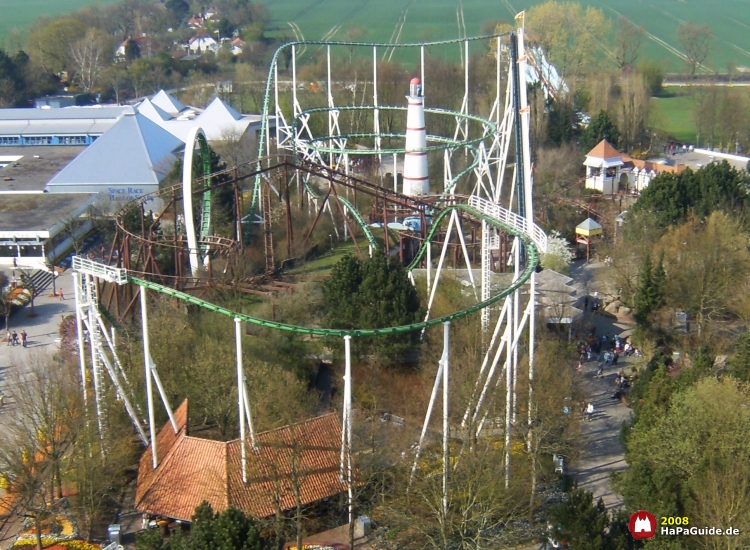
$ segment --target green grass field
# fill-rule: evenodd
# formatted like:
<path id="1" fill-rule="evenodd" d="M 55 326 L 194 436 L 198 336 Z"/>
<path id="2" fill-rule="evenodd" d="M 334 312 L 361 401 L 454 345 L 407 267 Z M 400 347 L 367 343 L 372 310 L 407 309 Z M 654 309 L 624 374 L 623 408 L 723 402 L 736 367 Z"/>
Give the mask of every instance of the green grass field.
<path id="1" fill-rule="evenodd" d="M 25 31 L 34 19 L 43 15 L 53 16 L 74 11 L 88 5 L 96 3 L 112 3 L 117 0 L 3 0 L 0 4 L 4 12 L 0 20 L 0 48 L 8 35 L 14 29 Z"/>
<path id="2" fill-rule="evenodd" d="M 334 39 L 343 39 L 349 24 L 357 22 L 369 30 L 362 40 L 389 42 L 397 36 L 400 43 L 431 39 L 458 38 L 457 10 L 462 4 L 467 36 L 479 35 L 483 21 L 498 19 L 512 20 L 515 14 L 540 2 L 536 0 L 390 0 L 276 0 L 268 3 L 276 29 L 283 29 L 290 36 L 294 36 L 290 24 L 297 25 L 306 39 L 320 39 L 325 36 Z M 710 24 L 716 36 L 713 51 L 705 64 L 715 71 L 724 72 L 729 62 L 750 68 L 750 4 L 744 0 L 727 0 L 723 2 L 710 2 L 706 0 L 653 0 L 633 2 L 629 0 L 595 0 L 581 3 L 600 7 L 615 26 L 619 14 L 626 16 L 637 24 L 642 25 L 649 34 L 644 43 L 643 56 L 664 62 L 670 72 L 682 70 L 682 61 L 671 48 L 679 48 L 675 31 L 681 20 Z"/>
<path id="3" fill-rule="evenodd" d="M 657 128 L 667 133 L 679 141 L 692 144 L 696 144 L 696 131 L 693 114 L 694 100 L 688 95 L 677 92 L 666 97 L 655 97 L 651 99 L 648 123 L 650 127 Z"/>

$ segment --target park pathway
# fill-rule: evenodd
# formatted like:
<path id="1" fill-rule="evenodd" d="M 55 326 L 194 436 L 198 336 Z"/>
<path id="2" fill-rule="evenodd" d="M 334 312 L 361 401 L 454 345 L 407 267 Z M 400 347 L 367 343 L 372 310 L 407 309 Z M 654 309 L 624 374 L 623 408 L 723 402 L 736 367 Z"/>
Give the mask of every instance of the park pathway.
<path id="1" fill-rule="evenodd" d="M 39 292 L 34 301 L 34 313 L 32 317 L 30 305 L 15 312 L 10 319 L 10 328 L 20 333 L 23 328 L 28 334 L 28 346 L 25 350 L 22 346 L 6 346 L 4 330 L 2 330 L 0 345 L 0 392 L 6 395 L 5 401 L 0 410 L 0 437 L 3 437 L 2 427 L 4 415 L 13 415 L 13 406 L 12 389 L 9 385 L 11 371 L 17 371 L 22 375 L 27 366 L 27 360 L 36 353 L 46 353 L 53 354 L 58 348 L 55 341 L 59 336 L 59 326 L 64 316 L 74 314 L 75 308 L 72 271 L 69 269 L 58 275 L 56 282 L 56 289 L 63 289 L 64 301 L 56 296 L 51 298 L 51 284 Z M 0 550 L 7 550 L 21 530 L 22 522 L 17 516 L 6 519 L 0 519 Z M 11 275 L 12 269 L 6 269 L 6 274 Z"/>
<path id="2" fill-rule="evenodd" d="M 630 409 L 618 400 L 612 398 L 615 388 L 615 375 L 623 368 L 627 369 L 632 359 L 621 356 L 617 365 L 605 368 L 603 377 L 596 378 L 597 363 L 593 361 L 585 364 L 581 382 L 581 388 L 587 401 L 593 403 L 595 411 L 592 421 L 583 421 L 581 430 L 583 438 L 580 459 L 571 467 L 571 472 L 577 481 L 579 487 L 591 491 L 596 499 L 602 498 L 606 507 L 612 509 L 621 507 L 623 503 L 622 497 L 613 491 L 610 482 L 610 474 L 627 469 L 624 454 L 624 449 L 620 441 L 620 432 L 622 423 L 630 418 Z M 577 291 L 578 296 L 593 296 L 595 291 L 603 291 L 594 279 L 594 272 L 605 267 L 601 261 L 590 263 L 576 263 L 569 274 L 573 279 L 572 285 Z M 594 314 L 587 310 L 584 322 L 587 331 L 592 326 L 596 327 L 596 335 L 608 334 L 611 338 L 633 328 L 632 322 L 622 317 L 618 318 L 609 314 Z"/>

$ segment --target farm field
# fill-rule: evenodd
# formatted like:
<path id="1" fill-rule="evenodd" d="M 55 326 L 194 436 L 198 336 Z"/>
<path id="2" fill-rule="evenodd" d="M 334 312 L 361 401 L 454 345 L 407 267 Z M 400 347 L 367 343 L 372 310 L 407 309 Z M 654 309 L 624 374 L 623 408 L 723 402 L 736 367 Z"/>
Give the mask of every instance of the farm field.
<path id="1" fill-rule="evenodd" d="M 307 39 L 343 40 L 348 26 L 355 22 L 369 29 L 362 41 L 390 42 L 396 40 L 401 43 L 414 42 L 430 39 L 446 39 L 479 35 L 483 21 L 498 19 L 512 21 L 515 14 L 541 2 L 531 0 L 276 0 L 268 3 L 273 19 L 273 26 L 278 32 L 294 38 L 293 27 Z M 739 67 L 750 67 L 750 4 L 743 0 L 727 0 L 723 2 L 710 2 L 703 0 L 597 0 L 580 3 L 601 8 L 615 27 L 618 15 L 625 15 L 635 23 L 643 26 L 648 34 L 645 40 L 642 56 L 664 62 L 669 71 L 680 71 L 682 67 L 675 30 L 681 21 L 709 24 L 716 35 L 713 51 L 704 65 L 714 71 L 724 72 L 731 61 Z M 462 24 L 460 36 L 457 13 L 462 10 L 465 27 L 465 35 Z"/>
<path id="2" fill-rule="evenodd" d="M 9 32 L 15 29 L 25 31 L 34 19 L 42 15 L 54 16 L 73 11 L 90 4 L 99 3 L 112 3 L 116 0 L 3 0 L 1 4 L 3 9 L 3 15 L 0 19 L 0 47 L 2 47 L 5 38 Z"/>

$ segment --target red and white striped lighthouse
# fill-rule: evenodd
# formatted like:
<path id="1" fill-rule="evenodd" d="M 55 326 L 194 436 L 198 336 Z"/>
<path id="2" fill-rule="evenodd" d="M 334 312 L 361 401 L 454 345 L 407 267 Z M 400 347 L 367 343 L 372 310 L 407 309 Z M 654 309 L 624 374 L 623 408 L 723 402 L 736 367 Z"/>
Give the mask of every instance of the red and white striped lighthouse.
<path id="1" fill-rule="evenodd" d="M 409 196 L 419 196 L 429 194 L 428 164 L 427 152 L 423 150 L 427 147 L 424 111 L 423 93 L 420 79 L 415 77 L 410 81 L 410 92 L 407 98 L 408 102 L 406 132 L 405 155 L 403 174 L 403 194 Z"/>

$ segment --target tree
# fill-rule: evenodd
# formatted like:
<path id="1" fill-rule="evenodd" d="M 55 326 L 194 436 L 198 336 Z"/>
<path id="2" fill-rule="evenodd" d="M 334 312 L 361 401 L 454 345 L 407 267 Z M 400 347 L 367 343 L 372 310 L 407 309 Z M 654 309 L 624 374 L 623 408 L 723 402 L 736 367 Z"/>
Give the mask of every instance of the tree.
<path id="1" fill-rule="evenodd" d="M 664 77 L 664 68 L 660 63 L 649 60 L 645 60 L 637 65 L 637 72 L 642 75 L 645 82 L 651 95 L 655 96 L 661 93 Z"/>
<path id="2" fill-rule="evenodd" d="M 714 35 L 710 27 L 706 24 L 697 24 L 688 21 L 680 23 L 677 29 L 677 38 L 680 45 L 684 52 L 687 66 L 691 75 L 695 74 L 698 68 L 704 67 L 701 65 L 709 55 Z"/>
<path id="3" fill-rule="evenodd" d="M 128 38 L 125 45 L 125 57 L 127 61 L 131 62 L 141 57 L 141 50 L 139 45 L 133 38 Z"/>
<path id="4" fill-rule="evenodd" d="M 570 250 L 568 241 L 556 230 L 552 230 L 548 237 L 548 252 L 542 255 L 541 263 L 544 268 L 553 270 L 563 274 L 567 273 L 573 258 L 573 254 Z"/>
<path id="5" fill-rule="evenodd" d="M 71 46 L 86 35 L 87 29 L 83 23 L 71 17 L 63 17 L 41 25 L 31 30 L 27 40 L 27 48 L 30 55 L 46 70 L 58 75 L 71 68 Z"/>
<path id="6" fill-rule="evenodd" d="M 729 165 L 725 160 L 720 163 L 712 163 L 694 172 L 690 168 L 678 173 L 663 173 L 653 178 L 632 209 L 634 213 L 651 213 L 655 218 L 656 222 L 664 228 L 685 221 L 691 213 L 699 219 L 704 219 L 717 210 L 732 214 L 736 219 L 740 219 L 750 204 L 747 188 L 750 183 L 750 174 L 742 170 L 738 170 Z"/>
<path id="7" fill-rule="evenodd" d="M 567 494 L 567 501 L 553 508 L 550 514 L 550 519 L 556 539 L 567 541 L 572 548 L 584 550 L 602 550 L 609 547 L 605 545 L 606 539 L 606 531 L 609 525 L 609 519 L 602 498 L 594 505 L 592 493 L 582 489 L 576 488 Z"/>
<path id="8" fill-rule="evenodd" d="M 163 541 L 157 531 L 147 531 L 137 536 L 136 547 L 141 550 L 270 550 L 271 546 L 260 534 L 255 522 L 240 510 L 230 507 L 220 513 L 214 514 L 213 510 L 209 503 L 205 501 L 197 507 L 191 519 L 191 528 L 188 534 L 179 529 L 174 532 L 168 541 Z"/>
<path id="9" fill-rule="evenodd" d="M 114 63 L 105 69 L 103 76 L 104 82 L 111 88 L 115 95 L 115 100 L 118 105 L 121 105 L 122 94 L 128 80 L 127 68 L 120 63 Z"/>
<path id="10" fill-rule="evenodd" d="M 652 297 L 652 305 L 655 310 L 657 310 L 665 305 L 666 287 L 667 283 L 666 274 L 664 268 L 664 256 L 663 252 L 659 256 L 659 261 L 651 273 Z"/>
<path id="11" fill-rule="evenodd" d="M 608 21 L 600 9 L 589 6 L 584 10 L 578 2 L 559 2 L 551 0 L 528 9 L 527 26 L 536 37 L 545 54 L 558 70 L 562 85 L 566 79 L 573 79 L 579 76 L 594 63 L 596 56 L 597 44 L 603 40 L 609 29 Z"/>
<path id="12" fill-rule="evenodd" d="M 15 365 L 11 372 L 7 393 L 12 400 L 13 414 L 6 415 L 3 422 L 4 436 L 0 441 L 0 467 L 10 482 L 11 492 L 17 499 L 19 513 L 34 520 L 38 549 L 42 550 L 41 523 L 49 516 L 52 503 L 62 496 L 62 465 L 66 449 L 76 439 L 82 407 L 76 369 L 70 364 L 57 362 L 42 354 L 31 356 L 27 366 Z"/>
<path id="13" fill-rule="evenodd" d="M 178 25 L 184 21 L 190 12 L 190 5 L 184 0 L 166 0 L 165 6 L 172 18 L 174 24 Z"/>
<path id="14" fill-rule="evenodd" d="M 615 38 L 615 58 L 617 65 L 620 70 L 625 70 L 632 67 L 638 57 L 640 48 L 645 32 L 643 27 L 636 26 L 633 22 L 623 16 L 619 16 L 617 20 L 617 30 Z"/>
<path id="15" fill-rule="evenodd" d="M 623 147 L 629 150 L 634 148 L 642 142 L 646 133 L 646 124 L 650 102 L 648 85 L 642 75 L 638 73 L 622 74 L 620 79 L 619 118 L 621 133 L 620 140 Z"/>
<path id="16" fill-rule="evenodd" d="M 750 396 L 750 387 L 729 376 L 719 380 L 709 376 L 672 396 L 671 404 L 665 413 L 652 417 L 649 422 L 637 422 L 628 438 L 626 458 L 631 468 L 624 473 L 623 492 L 628 509 L 647 509 L 658 517 L 672 515 L 689 516 L 692 525 L 730 524 L 740 529 L 740 537 L 730 543 L 732 548 L 746 548 L 749 542 L 750 510 L 739 504 L 747 499 L 750 468 L 747 461 L 737 459 L 750 451 L 746 435 L 750 425 L 750 411 L 747 407 Z M 710 536 L 691 541 L 685 539 L 683 548 L 719 548 L 710 541 Z"/>
<path id="17" fill-rule="evenodd" d="M 639 277 L 638 289 L 635 298 L 636 316 L 641 323 L 647 323 L 648 318 L 654 309 L 654 286 L 652 278 L 652 263 L 650 254 L 647 254 L 643 261 Z"/>
<path id="18" fill-rule="evenodd" d="M 86 91 L 90 91 L 98 84 L 103 70 L 110 63 L 112 46 L 110 37 L 102 31 L 94 29 L 89 29 L 84 37 L 72 45 L 70 50 L 72 61 L 75 65 L 76 73 L 82 88 Z"/>
<path id="19" fill-rule="evenodd" d="M 602 110 L 592 119 L 587 127 L 584 131 L 581 137 L 581 145 L 584 150 L 588 151 L 598 144 L 601 140 L 605 139 L 613 145 L 616 146 L 620 138 L 620 133 L 617 127 L 606 112 Z"/>
<path id="20" fill-rule="evenodd" d="M 362 262 L 350 256 L 346 256 L 336 264 L 324 286 L 325 312 L 330 325 L 334 328 L 363 329 L 381 328 L 411 324 L 419 321 L 423 314 L 418 294 L 401 265 L 393 261 L 389 262 L 382 254 L 378 254 Z M 403 355 L 412 349 L 419 341 L 419 331 L 379 338 L 375 337 L 364 343 L 364 349 L 376 350 L 384 358 L 389 360 L 404 361 Z"/>
<path id="21" fill-rule="evenodd" d="M 678 228 L 671 228 L 659 243 L 659 247 L 664 253 L 665 270 L 668 274 L 666 286 L 667 303 L 674 309 L 687 311 L 697 321 L 700 336 L 712 320 L 725 318 L 732 313 L 737 305 L 737 289 L 741 287 L 750 264 L 750 255 L 744 243 L 736 237 L 744 233 L 738 222 L 722 212 L 714 212 L 703 222 L 694 217 Z"/>

